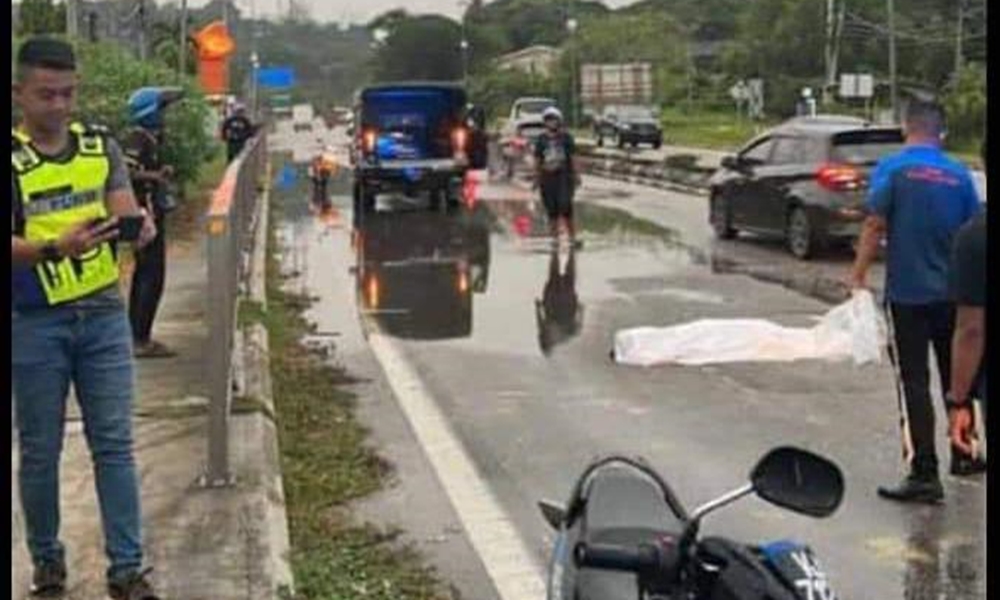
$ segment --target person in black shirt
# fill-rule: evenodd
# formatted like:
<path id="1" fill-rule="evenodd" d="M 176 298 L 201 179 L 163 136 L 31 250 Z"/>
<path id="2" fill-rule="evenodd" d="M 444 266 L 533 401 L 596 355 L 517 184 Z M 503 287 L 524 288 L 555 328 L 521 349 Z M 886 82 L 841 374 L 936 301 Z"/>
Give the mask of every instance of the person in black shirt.
<path id="1" fill-rule="evenodd" d="M 542 198 L 549 220 L 551 234 L 554 239 L 558 238 L 560 221 L 565 223 L 571 241 L 575 241 L 575 228 L 573 214 L 573 199 L 576 189 L 580 184 L 580 177 L 575 164 L 575 142 L 573 136 L 564 129 L 561 111 L 551 106 L 542 114 L 546 129 L 538 138 L 535 148 L 536 173 L 535 186 L 540 187 Z"/>
<path id="2" fill-rule="evenodd" d="M 222 136 L 227 146 L 227 162 L 231 162 L 239 155 L 246 143 L 256 132 L 256 128 L 246 115 L 245 108 L 241 105 L 237 105 L 234 110 L 233 114 L 226 119 L 222 126 Z"/>
<path id="3" fill-rule="evenodd" d="M 957 310 L 955 331 L 953 340 L 951 368 L 951 387 L 948 396 L 949 431 L 952 445 L 971 455 L 974 450 L 972 438 L 976 435 L 971 400 L 977 396 L 986 412 L 986 398 L 987 376 L 984 359 L 986 355 L 986 304 L 987 270 L 986 265 L 987 231 L 985 212 L 981 214 L 960 229 L 955 241 L 952 259 L 952 291 Z"/>
<path id="4" fill-rule="evenodd" d="M 134 190 L 139 203 L 154 215 L 158 233 L 150 245 L 135 253 L 135 268 L 131 282 L 129 305 L 129 316 L 132 329 L 135 357 L 140 358 L 161 358 L 174 356 L 174 352 L 151 337 L 153 323 L 164 291 L 166 262 L 165 215 L 169 208 L 167 187 L 173 174 L 172 166 L 163 163 L 161 152 L 163 141 L 163 114 L 166 108 L 183 97 L 183 92 L 175 88 L 142 88 L 134 93 L 129 101 L 129 116 L 133 126 L 126 134 L 123 149 L 129 168 Z"/>

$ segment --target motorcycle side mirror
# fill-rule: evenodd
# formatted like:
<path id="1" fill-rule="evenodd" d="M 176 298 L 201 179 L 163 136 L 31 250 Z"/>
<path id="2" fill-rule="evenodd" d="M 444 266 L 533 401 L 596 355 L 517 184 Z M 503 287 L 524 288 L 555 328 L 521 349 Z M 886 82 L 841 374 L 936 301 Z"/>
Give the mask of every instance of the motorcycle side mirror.
<path id="1" fill-rule="evenodd" d="M 565 521 L 567 511 L 565 507 L 557 503 L 546 500 L 541 500 L 538 504 L 543 516 L 548 524 L 555 530 L 559 530 Z"/>
<path id="2" fill-rule="evenodd" d="M 818 518 L 827 517 L 837 510 L 842 500 L 844 492 L 844 478 L 839 468 L 829 460 L 807 451 L 790 447 L 781 447 L 773 450 L 762 458 L 751 473 L 751 482 L 755 493 L 761 498 L 780 507 Z"/>

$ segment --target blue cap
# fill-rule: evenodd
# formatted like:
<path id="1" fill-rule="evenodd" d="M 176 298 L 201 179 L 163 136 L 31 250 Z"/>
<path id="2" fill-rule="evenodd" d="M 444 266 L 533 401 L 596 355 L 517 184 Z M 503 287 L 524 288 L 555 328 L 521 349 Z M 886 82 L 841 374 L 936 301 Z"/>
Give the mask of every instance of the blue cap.
<path id="1" fill-rule="evenodd" d="M 169 105 L 183 97 L 183 92 L 180 88 L 144 87 L 135 91 L 128 100 L 129 119 L 132 123 L 151 128 L 158 128 L 162 126 L 162 112 Z"/>

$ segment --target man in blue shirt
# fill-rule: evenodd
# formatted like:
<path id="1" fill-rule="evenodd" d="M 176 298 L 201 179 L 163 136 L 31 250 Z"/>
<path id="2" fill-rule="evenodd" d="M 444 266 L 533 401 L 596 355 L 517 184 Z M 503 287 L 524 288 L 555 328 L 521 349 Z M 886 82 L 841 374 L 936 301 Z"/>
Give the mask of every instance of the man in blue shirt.
<path id="1" fill-rule="evenodd" d="M 878 252 L 880 240 L 887 237 L 885 301 L 893 327 L 897 365 L 904 389 L 906 425 L 903 435 L 910 440 L 909 474 L 898 486 L 878 489 L 883 498 L 907 502 L 938 503 L 943 497 L 935 445 L 935 414 L 929 388 L 929 347 L 933 345 L 943 391 L 950 389 L 950 347 L 954 324 L 954 310 L 950 293 L 950 258 L 953 239 L 959 228 L 980 212 L 978 196 L 969 169 L 946 156 L 941 148 L 944 129 L 944 113 L 938 104 L 915 100 L 909 104 L 905 120 L 906 147 L 898 154 L 883 159 L 872 174 L 870 190 L 866 205 L 869 215 L 864 223 L 850 282 L 854 289 L 867 287 L 867 273 Z M 984 471 L 984 465 L 952 447 L 952 474 L 966 475 Z"/>

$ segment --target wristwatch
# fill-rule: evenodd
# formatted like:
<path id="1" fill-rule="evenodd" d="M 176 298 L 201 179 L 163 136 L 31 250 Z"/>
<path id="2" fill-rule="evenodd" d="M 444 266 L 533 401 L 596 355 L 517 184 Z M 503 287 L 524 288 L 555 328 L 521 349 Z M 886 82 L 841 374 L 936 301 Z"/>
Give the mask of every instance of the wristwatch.
<path id="1" fill-rule="evenodd" d="M 960 410 L 969 408 L 971 403 L 968 400 L 960 402 L 955 399 L 953 395 L 950 392 L 945 395 L 945 405 L 948 410 Z"/>
<path id="2" fill-rule="evenodd" d="M 54 262 L 58 262 L 63 258 L 61 253 L 54 242 L 47 242 L 41 247 L 40 251 L 43 261 Z"/>

